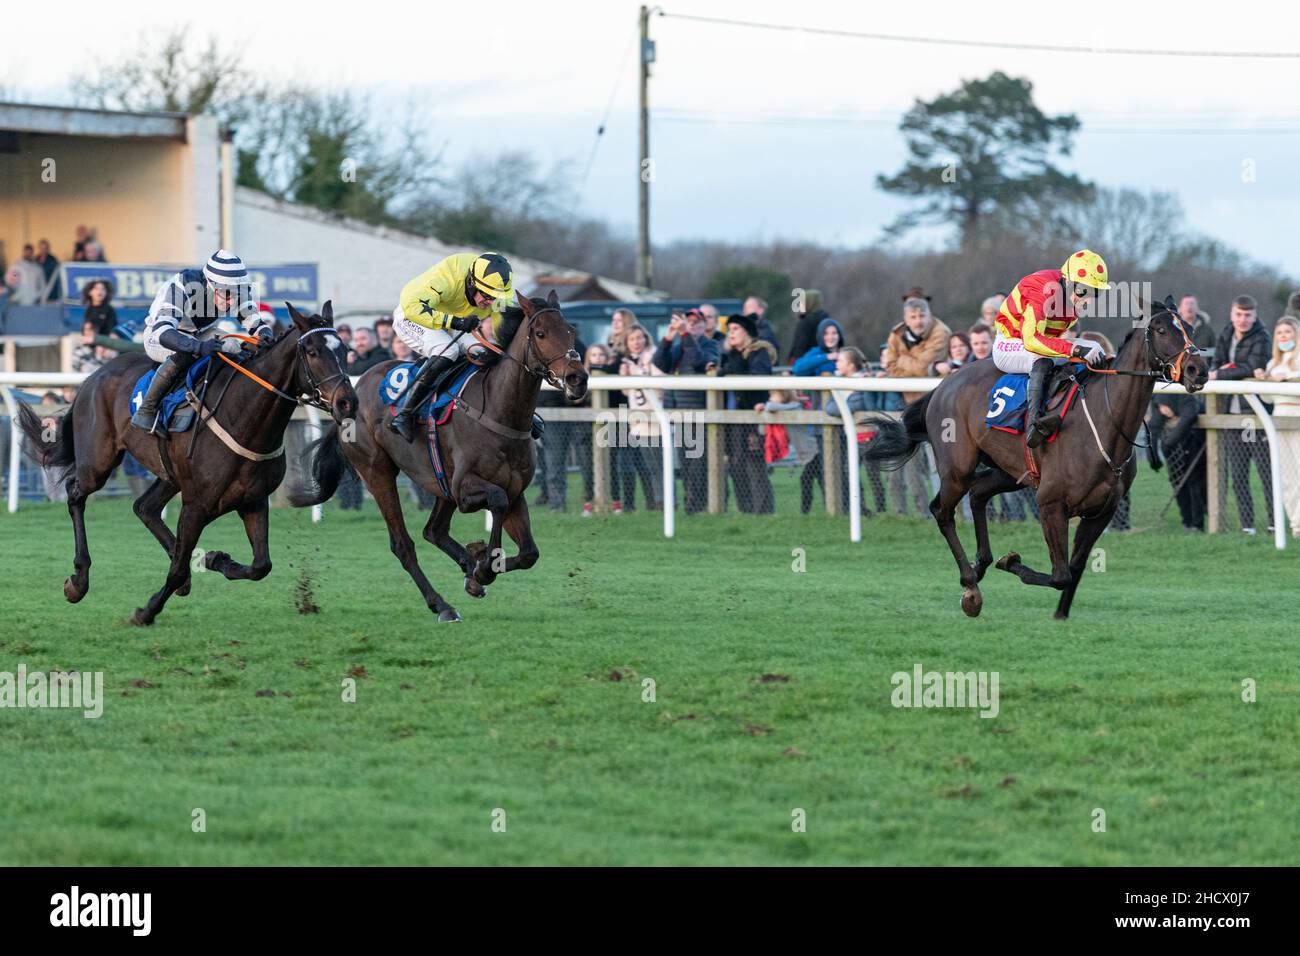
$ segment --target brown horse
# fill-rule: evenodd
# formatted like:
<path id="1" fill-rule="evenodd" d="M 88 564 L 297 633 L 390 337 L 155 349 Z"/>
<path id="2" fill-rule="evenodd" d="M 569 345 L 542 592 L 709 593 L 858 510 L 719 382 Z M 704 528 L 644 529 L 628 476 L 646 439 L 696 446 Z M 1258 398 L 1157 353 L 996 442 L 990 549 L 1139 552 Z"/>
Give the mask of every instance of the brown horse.
<path id="1" fill-rule="evenodd" d="M 553 290 L 546 300 L 519 297 L 519 308 L 506 309 L 499 337 L 508 343 L 499 361 L 487 373 L 475 376 L 456 400 L 456 412 L 438 431 L 448 489 L 441 488 L 430 460 L 427 428 L 417 427 L 415 441 L 408 443 L 387 427 L 392 414 L 380 395 L 380 384 L 394 362 L 381 363 L 366 371 L 356 383 L 360 401 L 358 425 L 350 439 L 333 428 L 310 451 L 315 488 L 290 493 L 290 501 L 297 506 L 316 505 L 331 497 L 348 467 L 356 471 L 374 498 L 388 526 L 391 549 L 419 589 L 427 605 L 443 623 L 462 620 L 457 612 L 430 584 L 418 562 L 415 547 L 405 525 L 396 480 L 401 472 L 437 499 L 422 535 L 456 561 L 465 576 L 465 591 L 480 598 L 498 573 L 533 567 L 540 553 L 533 538 L 524 493 L 536 468 L 530 426 L 542 380 L 562 390 L 574 402 L 585 396 L 588 375 L 575 350 L 576 331 L 566 323 Z M 488 509 L 493 519 L 489 543 L 475 541 L 464 547 L 449 536 L 450 523 L 456 508 L 465 513 Z M 506 559 L 500 546 L 503 530 L 516 543 L 518 555 Z"/>
<path id="2" fill-rule="evenodd" d="M 978 584 L 993 559 L 988 537 L 986 504 L 992 496 L 1026 485 L 1036 488 L 1042 528 L 1051 559 L 1050 575 L 1025 566 L 1016 552 L 998 559 L 997 568 L 1016 574 L 1024 583 L 1052 587 L 1062 592 L 1054 617 L 1066 619 L 1091 549 L 1131 485 L 1136 469 L 1132 452 L 1157 380 L 1181 382 L 1190 393 L 1201 389 L 1208 379 L 1208 368 L 1177 315 L 1171 297 L 1155 307 L 1149 320 L 1134 327 L 1115 357 L 1107 361 L 1074 398 L 1072 410 L 1054 440 L 1035 449 L 1034 469 L 1029 466 L 1023 436 L 989 428 L 984 423 L 991 389 L 1002 373 L 989 358 L 966 365 L 903 411 L 902 420 L 872 419 L 879 432 L 864 449 L 867 460 L 902 464 L 927 440 L 933 448 L 941 488 L 929 507 L 956 560 L 963 588 L 962 611 L 976 617 L 983 606 Z M 955 508 L 968 493 L 978 547 L 974 566 L 968 561 L 954 523 Z M 1069 551 L 1069 519 L 1079 517 L 1072 556 Z"/>
<path id="3" fill-rule="evenodd" d="M 75 604 L 88 593 L 90 560 L 83 517 L 87 498 L 102 487 L 128 451 L 158 478 L 134 504 L 134 511 L 172 558 L 165 584 L 132 618 L 134 624 L 151 625 L 172 593 L 189 593 L 192 555 L 203 529 L 219 516 L 236 510 L 242 519 L 253 551 L 252 565 L 238 564 L 223 552 L 206 552 L 203 565 L 231 579 L 261 580 L 271 569 L 268 539 L 268 498 L 286 474 L 283 437 L 295 406 L 305 402 L 329 411 L 338 422 L 353 416 L 357 406 L 356 395 L 328 340 L 332 337 L 332 303 L 326 302 L 320 316 L 305 317 L 289 306 L 293 324 L 268 350 L 245 365 L 250 376 L 213 356 L 203 413 L 187 432 L 151 434 L 130 424 L 132 388 L 151 364 L 142 353 L 125 353 L 94 372 L 79 389 L 72 405 L 54 427 L 23 406 L 20 423 L 44 468 L 61 469 L 75 538 L 74 572 L 63 585 L 66 599 Z M 183 501 L 174 536 L 161 517 L 162 507 L 179 492 Z"/>

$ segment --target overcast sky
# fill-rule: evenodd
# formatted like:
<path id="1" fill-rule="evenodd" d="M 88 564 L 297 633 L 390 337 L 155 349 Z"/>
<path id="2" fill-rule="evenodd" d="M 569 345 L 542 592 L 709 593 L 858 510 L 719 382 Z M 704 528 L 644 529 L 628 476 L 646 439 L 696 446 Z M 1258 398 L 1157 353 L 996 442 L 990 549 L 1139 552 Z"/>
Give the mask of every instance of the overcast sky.
<path id="1" fill-rule="evenodd" d="M 1067 167 L 1100 185 L 1172 190 L 1180 195 L 1192 227 L 1300 277 L 1300 188 L 1300 59 L 1109 56 L 1093 48 L 1300 52 L 1300 12 L 1271 2 L 1085 3 L 1046 8 L 1035 2 L 851 4 L 821 0 L 692 0 L 662 7 L 667 12 L 839 30 L 1046 45 L 1076 44 L 1087 53 L 963 48 L 752 29 L 655 15 L 650 26 L 658 51 L 651 82 L 651 154 L 656 162 L 651 222 L 656 243 L 681 238 L 807 238 L 852 245 L 870 243 L 903 206 L 874 188 L 876 174 L 896 171 L 905 156 L 896 123 L 907 106 L 997 69 L 1032 80 L 1036 102 L 1048 113 L 1074 112 L 1084 124 Z M 387 112 L 414 96 L 428 107 L 432 143 L 445 145 L 452 162 L 507 147 L 526 147 L 547 161 L 569 159 L 581 180 L 600 120 L 612 108 L 582 192 L 582 211 L 631 229 L 636 210 L 636 3 L 629 0 L 325 4 L 226 1 L 202 9 L 144 0 L 89 3 L 23 4 L 6 10 L 0 85 L 29 99 L 66 100 L 69 75 L 94 58 L 146 56 L 138 39 L 148 29 L 184 22 L 246 44 L 248 60 L 269 75 L 364 91 Z M 185 19 L 187 9 L 214 11 L 219 26 Z"/>

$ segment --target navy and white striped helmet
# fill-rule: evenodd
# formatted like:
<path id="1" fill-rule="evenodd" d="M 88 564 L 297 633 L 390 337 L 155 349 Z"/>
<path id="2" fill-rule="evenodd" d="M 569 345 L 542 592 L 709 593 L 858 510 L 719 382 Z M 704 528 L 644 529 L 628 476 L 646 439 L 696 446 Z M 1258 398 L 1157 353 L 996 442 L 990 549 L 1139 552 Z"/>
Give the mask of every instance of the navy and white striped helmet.
<path id="1" fill-rule="evenodd" d="M 221 287 L 238 287 L 246 285 L 248 281 L 248 272 L 241 258 L 232 252 L 219 248 L 208 260 L 203 270 L 205 278 L 210 285 Z"/>

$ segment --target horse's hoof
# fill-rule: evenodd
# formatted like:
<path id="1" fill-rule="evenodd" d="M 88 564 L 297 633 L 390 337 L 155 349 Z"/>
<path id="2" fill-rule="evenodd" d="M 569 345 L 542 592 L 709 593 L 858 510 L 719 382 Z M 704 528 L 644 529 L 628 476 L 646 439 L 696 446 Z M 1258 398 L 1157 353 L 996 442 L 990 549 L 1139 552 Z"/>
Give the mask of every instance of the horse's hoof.
<path id="1" fill-rule="evenodd" d="M 153 619 L 149 616 L 144 608 L 137 608 L 130 619 L 130 623 L 136 626 L 149 626 L 153 623 Z"/>
<path id="2" fill-rule="evenodd" d="M 462 622 L 462 618 L 455 609 L 450 606 L 438 613 L 438 621 L 441 623 Z"/>
<path id="3" fill-rule="evenodd" d="M 175 596 L 182 597 L 186 596 L 190 593 L 192 581 L 188 580 L 180 586 L 174 593 Z"/>
<path id="4" fill-rule="evenodd" d="M 978 617 L 982 609 L 982 596 L 980 590 L 976 587 L 965 589 L 961 602 L 961 606 L 964 613 L 970 617 Z"/>
<path id="5" fill-rule="evenodd" d="M 465 577 L 465 589 L 466 593 L 475 598 L 483 598 L 486 594 L 486 589 L 470 576 Z"/>
<path id="6" fill-rule="evenodd" d="M 998 569 L 1008 571 L 1011 564 L 1019 564 L 1021 559 L 1019 554 L 1015 552 L 1011 552 L 998 559 L 995 565 Z"/>
<path id="7" fill-rule="evenodd" d="M 87 586 L 78 586 L 70 576 L 65 582 L 63 589 L 64 594 L 67 601 L 74 604 L 83 599 L 88 590 Z"/>

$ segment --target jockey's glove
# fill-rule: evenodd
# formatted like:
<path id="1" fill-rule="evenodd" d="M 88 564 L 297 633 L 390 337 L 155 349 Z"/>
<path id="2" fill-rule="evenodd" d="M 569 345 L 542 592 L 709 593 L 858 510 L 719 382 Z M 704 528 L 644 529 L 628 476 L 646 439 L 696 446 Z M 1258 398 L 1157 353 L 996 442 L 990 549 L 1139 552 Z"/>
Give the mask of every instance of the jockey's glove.
<path id="1" fill-rule="evenodd" d="M 273 344 L 274 338 L 274 332 L 271 326 L 267 325 L 263 325 L 258 328 L 255 333 L 258 340 L 258 349 L 267 349 Z"/>
<path id="2" fill-rule="evenodd" d="M 1075 344 L 1070 357 L 1083 359 L 1091 363 L 1093 360 L 1101 357 L 1103 353 L 1102 347 L 1095 343 L 1089 342 Z"/>
<path id="3" fill-rule="evenodd" d="M 232 355 L 239 354 L 246 344 L 235 338 L 228 338 L 221 340 L 220 349 L 223 353 Z"/>
<path id="4" fill-rule="evenodd" d="M 472 332 L 477 329 L 481 321 L 479 317 L 475 316 L 468 316 L 466 317 L 452 317 L 449 321 L 449 326 L 454 330 L 465 332 Z"/>
<path id="5" fill-rule="evenodd" d="M 207 357 L 221 350 L 220 343 L 214 339 L 210 339 L 199 342 L 195 355 L 199 358 Z"/>

